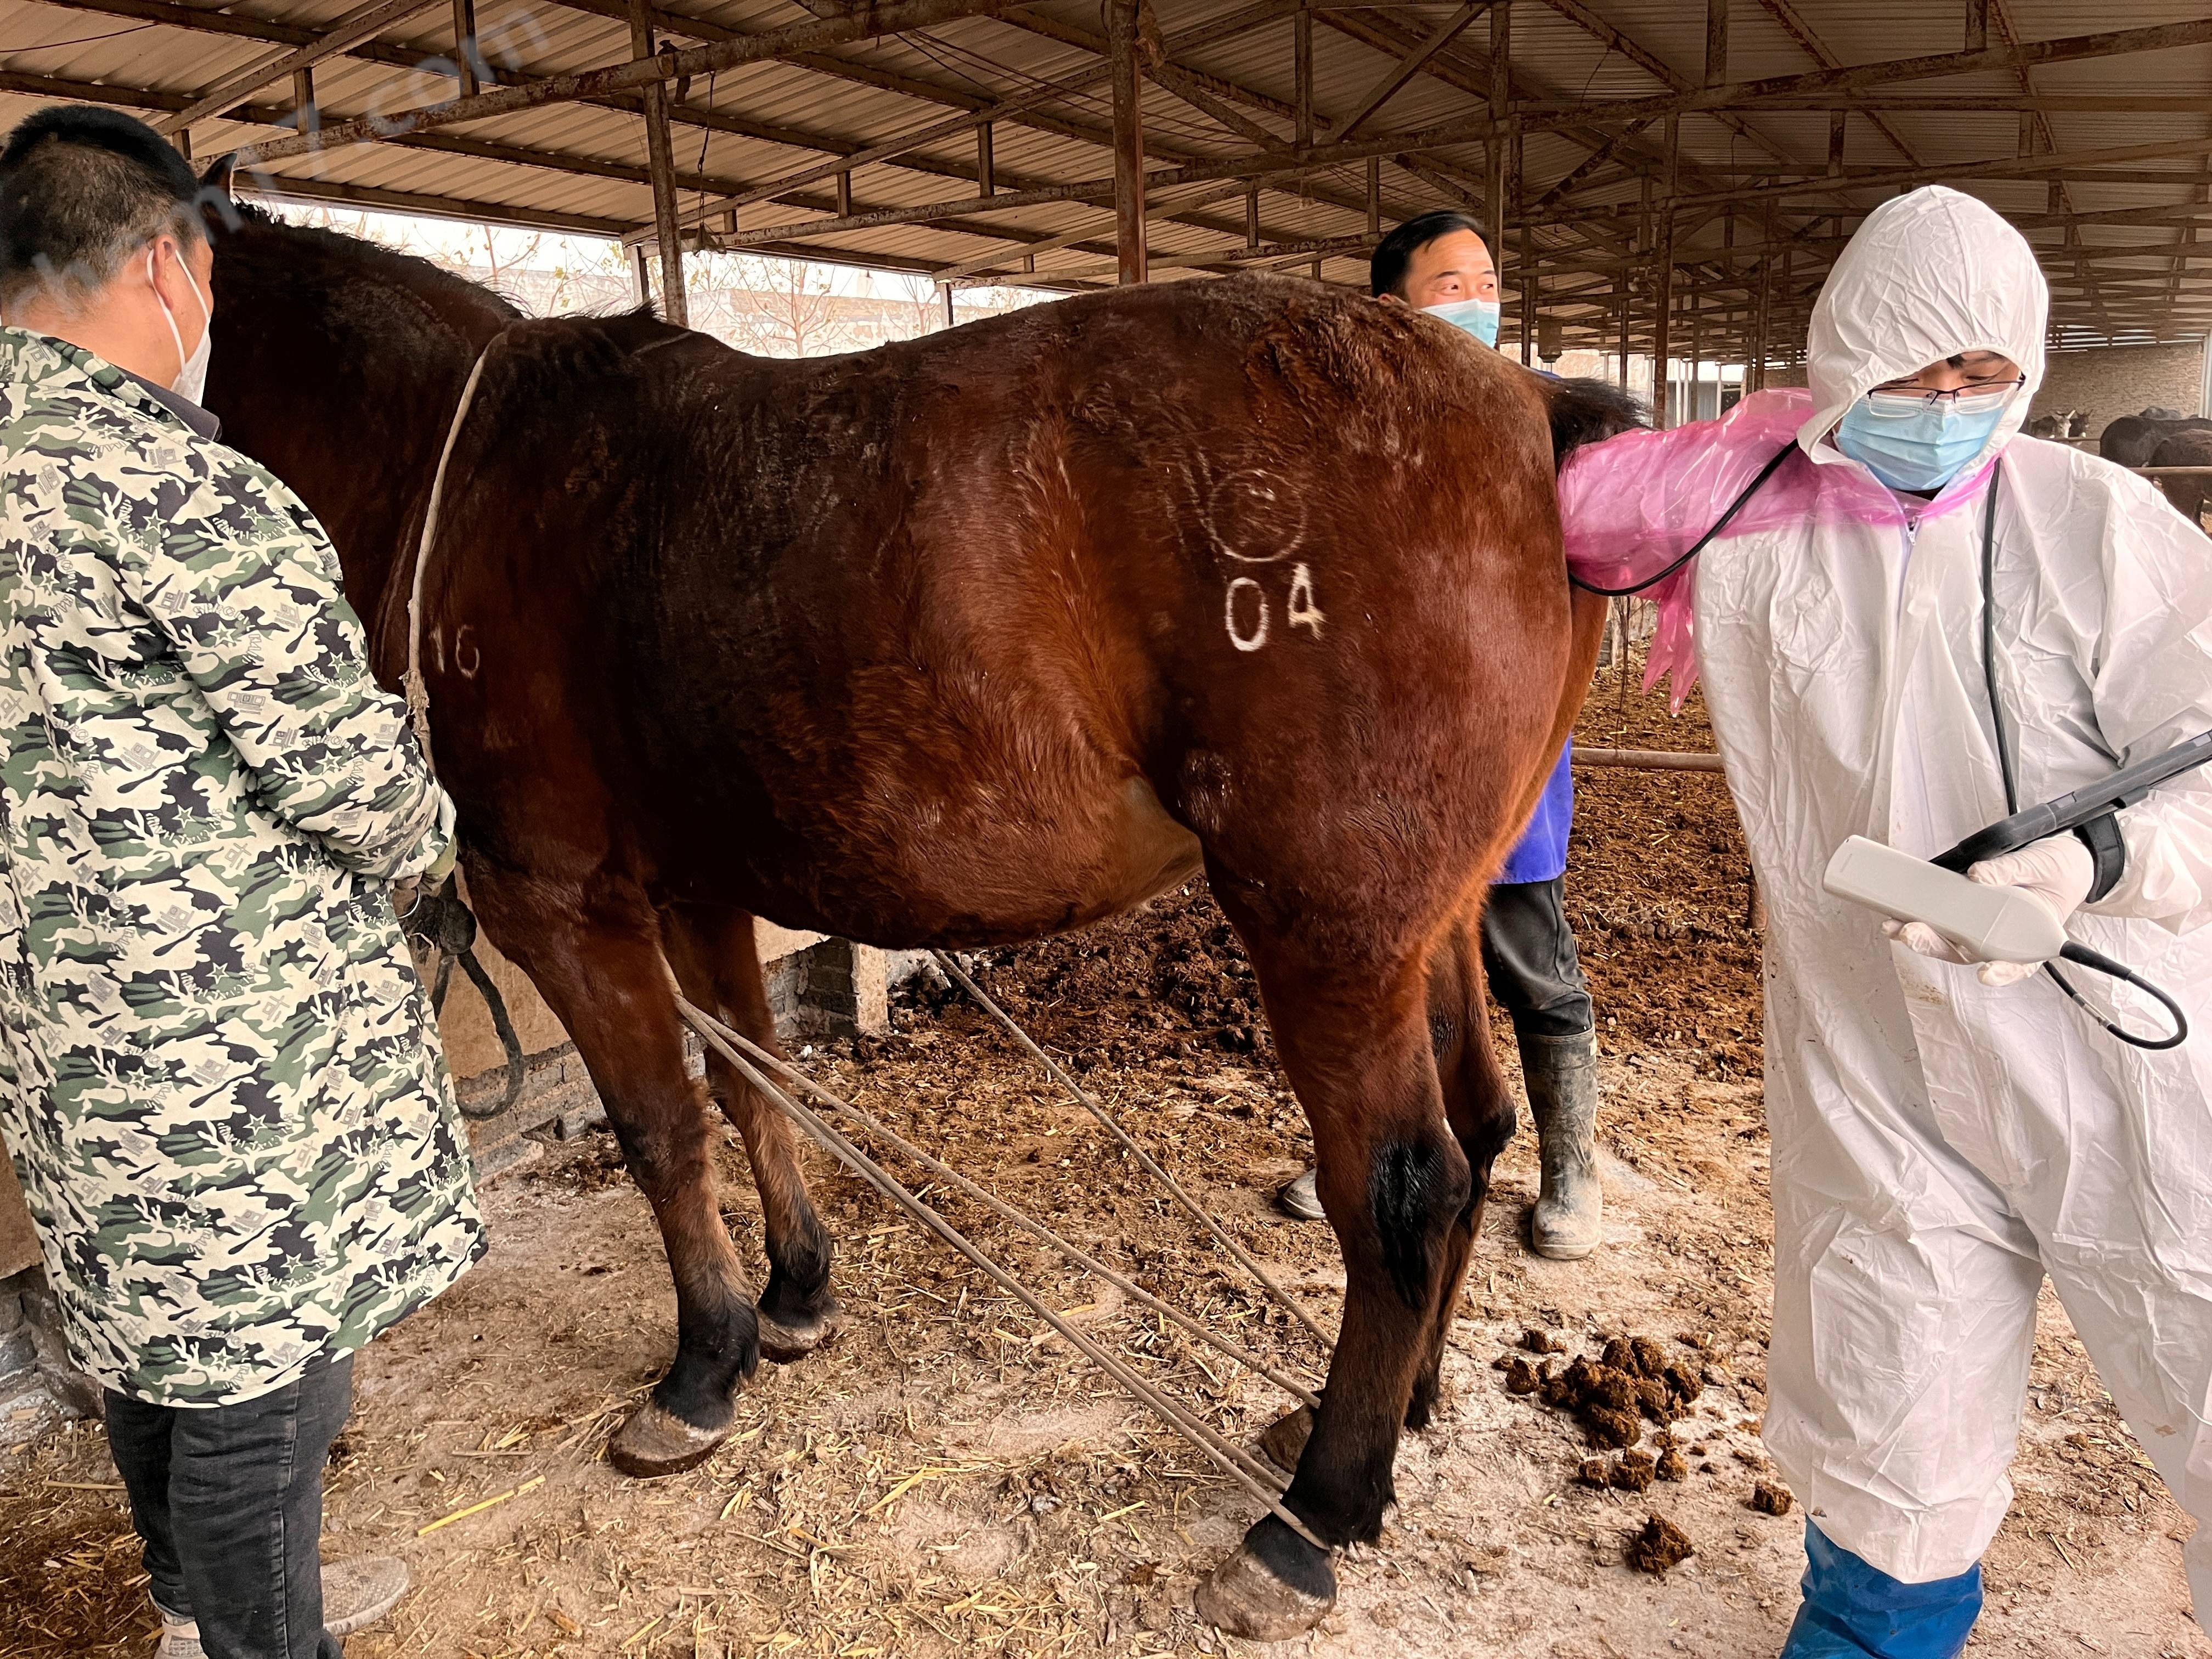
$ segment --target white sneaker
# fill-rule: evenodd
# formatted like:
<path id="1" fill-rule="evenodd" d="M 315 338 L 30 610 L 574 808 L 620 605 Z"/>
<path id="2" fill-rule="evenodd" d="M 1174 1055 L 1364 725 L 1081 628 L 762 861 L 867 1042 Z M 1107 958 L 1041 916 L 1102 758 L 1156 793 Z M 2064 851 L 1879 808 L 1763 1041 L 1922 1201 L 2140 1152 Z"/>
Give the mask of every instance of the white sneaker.
<path id="1" fill-rule="evenodd" d="M 325 1627 L 331 1636 L 343 1638 L 385 1616 L 407 1592 L 410 1583 L 408 1567 L 397 1557 L 361 1556 L 325 1562 L 322 1571 Z"/>
<path id="2" fill-rule="evenodd" d="M 322 1572 L 325 1628 L 334 1637 L 343 1638 L 387 1614 L 410 1587 L 407 1565 L 397 1558 L 365 1556 L 325 1562 Z M 195 1620 L 178 1620 L 158 1607 L 164 1623 L 154 1659 L 206 1659 Z"/>

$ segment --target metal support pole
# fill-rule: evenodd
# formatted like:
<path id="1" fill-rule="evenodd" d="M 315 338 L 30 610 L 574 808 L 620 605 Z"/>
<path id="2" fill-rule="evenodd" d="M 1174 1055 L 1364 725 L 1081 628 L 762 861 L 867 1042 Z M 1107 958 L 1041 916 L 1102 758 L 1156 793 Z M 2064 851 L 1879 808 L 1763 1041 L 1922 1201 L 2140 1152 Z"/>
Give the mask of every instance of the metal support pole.
<path id="1" fill-rule="evenodd" d="M 1314 137 L 1312 15 L 1307 0 L 1301 0 L 1293 18 L 1295 146 L 1301 154 L 1311 148 Z"/>
<path id="2" fill-rule="evenodd" d="M 1502 274 L 1506 224 L 1507 137 L 1503 131 L 1494 131 L 1485 144 L 1486 167 L 1484 208 L 1491 254 Z M 1511 7 L 1509 0 L 1495 0 L 1489 12 L 1489 115 L 1495 124 L 1506 121 L 1510 100 L 1510 59 Z"/>
<path id="3" fill-rule="evenodd" d="M 313 84 L 313 66 L 295 70 L 293 76 L 293 116 L 295 126 L 302 131 L 313 131 L 319 125 Z"/>
<path id="4" fill-rule="evenodd" d="M 477 65 L 481 60 L 477 43 L 474 0 L 453 0 L 452 14 L 459 85 L 458 96 L 473 97 L 480 89 Z"/>
<path id="5" fill-rule="evenodd" d="M 645 247 L 641 242 L 629 245 L 628 253 L 635 302 L 641 305 L 649 303 L 652 298 Z"/>
<path id="6" fill-rule="evenodd" d="M 1674 240 L 1675 214 L 1673 205 L 1678 182 L 1680 116 L 1668 116 L 1664 128 L 1664 204 L 1660 210 L 1655 267 L 1656 280 L 1653 347 L 1653 424 L 1662 429 L 1672 424 L 1669 350 L 1674 294 Z"/>
<path id="7" fill-rule="evenodd" d="M 1379 234 L 1381 227 L 1381 156 L 1369 157 L 1366 167 L 1366 228 L 1369 234 Z"/>
<path id="8" fill-rule="evenodd" d="M 1729 0 L 1706 0 L 1706 19 L 1704 85 L 1710 87 L 1725 84 L 1727 81 L 1729 26 Z"/>
<path id="9" fill-rule="evenodd" d="M 1830 176 L 1840 176 L 1843 172 L 1848 117 L 1847 110 L 1838 108 L 1830 111 L 1827 156 L 1827 172 Z"/>
<path id="10" fill-rule="evenodd" d="M 1245 213 L 1247 249 L 1255 250 L 1261 246 L 1261 234 L 1258 185 L 1255 184 L 1246 193 Z"/>
<path id="11" fill-rule="evenodd" d="M 1988 43 L 1988 0 L 1966 0 L 1963 50 L 1969 52 L 1979 52 L 1986 49 Z"/>
<path id="12" fill-rule="evenodd" d="M 661 313 L 665 320 L 678 326 L 688 326 L 688 311 L 684 281 L 674 160 L 667 117 L 667 87 L 657 80 L 641 88 L 647 146 L 648 169 L 653 189 L 656 235 L 659 262 Z M 630 31 L 634 58 L 650 58 L 656 52 L 649 0 L 630 0 Z"/>
<path id="13" fill-rule="evenodd" d="M 852 212 L 852 183 L 850 171 L 847 170 L 835 174 L 836 213 L 840 218 L 850 216 Z"/>
<path id="14" fill-rule="evenodd" d="M 1765 389 L 1766 363 L 1769 356 L 1772 267 L 1770 262 L 1762 257 L 1758 262 L 1758 283 L 1753 322 L 1753 360 L 1747 368 L 1747 392 Z M 1763 243 L 1771 246 L 1776 233 L 1771 210 L 1766 215 L 1761 238 Z"/>
<path id="15" fill-rule="evenodd" d="M 1619 384 L 1625 392 L 1629 386 L 1630 319 L 1631 295 L 1629 289 L 1624 285 L 1620 295 L 1619 339 L 1618 343 Z"/>
<path id="16" fill-rule="evenodd" d="M 1536 366 L 1535 340 L 1538 280 L 1531 228 L 1524 218 L 1518 227 L 1518 261 L 1517 284 L 1520 294 L 1520 340 L 1522 362 L 1528 367 Z"/>
<path id="17" fill-rule="evenodd" d="M 1114 180 L 1118 280 L 1123 285 L 1147 281 L 1143 140 L 1137 46 L 1138 0 L 1109 0 L 1108 15 L 1113 120 Z"/>
<path id="18" fill-rule="evenodd" d="M 986 122 L 976 128 L 978 196 L 988 197 L 995 193 L 994 152 L 993 124 Z"/>
<path id="19" fill-rule="evenodd" d="M 955 293 L 953 286 L 949 283 L 939 285 L 943 297 L 945 325 L 948 327 L 953 326 L 955 319 L 954 313 Z"/>

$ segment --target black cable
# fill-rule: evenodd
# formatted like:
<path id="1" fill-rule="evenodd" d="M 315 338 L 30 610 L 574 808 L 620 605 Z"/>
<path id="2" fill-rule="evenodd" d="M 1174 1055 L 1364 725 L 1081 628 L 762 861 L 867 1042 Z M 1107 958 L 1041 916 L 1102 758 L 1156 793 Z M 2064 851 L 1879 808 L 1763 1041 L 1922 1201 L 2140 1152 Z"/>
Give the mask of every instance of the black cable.
<path id="1" fill-rule="evenodd" d="M 1982 605 L 1981 631 L 1984 675 L 2008 816 L 2019 812 L 2015 777 L 1996 672 L 1994 587 L 1995 547 L 1994 528 L 2002 460 L 1992 465 L 1984 520 L 1980 575 Z M 2070 940 L 2062 950 L 2061 957 L 2135 986 L 2161 1003 L 2173 1021 L 2172 1034 L 2159 1039 L 2142 1038 L 2123 1029 L 2096 1010 L 2050 961 L 2043 963 L 2043 971 L 2090 1018 L 2118 1040 L 2146 1051 L 2161 1051 L 2177 1047 L 2187 1039 L 2190 1027 L 2183 1010 L 2170 994 L 2109 957 Z"/>
<path id="2" fill-rule="evenodd" d="M 1687 564 L 1729 525 L 1753 495 L 1778 469 L 1796 447 L 1793 442 L 1775 453 L 1746 489 L 1732 502 L 1713 526 L 1687 550 L 1656 575 L 1622 587 L 1601 587 L 1569 573 L 1570 585 L 1600 596 L 1618 597 L 1638 593 L 1666 580 Z"/>

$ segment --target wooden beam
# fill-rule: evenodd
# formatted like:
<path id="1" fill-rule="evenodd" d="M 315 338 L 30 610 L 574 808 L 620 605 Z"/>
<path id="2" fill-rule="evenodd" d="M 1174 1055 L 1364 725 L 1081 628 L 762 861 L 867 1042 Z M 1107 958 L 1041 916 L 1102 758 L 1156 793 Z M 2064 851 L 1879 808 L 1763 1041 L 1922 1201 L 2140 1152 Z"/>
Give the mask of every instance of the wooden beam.
<path id="1" fill-rule="evenodd" d="M 471 96 L 480 90 L 480 57 L 477 37 L 474 0 L 452 0 L 452 15 L 459 96 Z"/>
<path id="2" fill-rule="evenodd" d="M 1714 86 L 1726 83 L 1729 46 L 1729 0 L 1706 0 L 1706 20 L 1703 85 Z"/>
<path id="3" fill-rule="evenodd" d="M 165 136 L 183 131 L 198 120 L 215 118 L 265 88 L 434 6 L 437 0 L 373 0 L 343 15 L 313 44 L 267 56 L 218 80 L 195 101 L 155 126 Z"/>
<path id="4" fill-rule="evenodd" d="M 994 127 L 992 122 L 985 121 L 976 126 L 977 181 L 979 194 L 987 197 L 995 193 L 995 172 L 994 156 Z M 849 178 L 849 168 L 843 176 Z"/>
<path id="5" fill-rule="evenodd" d="M 1988 40 L 1988 0 L 1966 0 L 1964 41 L 1964 51 L 1976 52 L 1986 49 Z"/>
<path id="6" fill-rule="evenodd" d="M 1118 282 L 1127 285 L 1147 281 L 1141 85 L 1137 63 L 1139 0 L 1107 0 L 1114 134 L 1114 170 L 1112 198 L 1115 211 Z"/>
<path id="7" fill-rule="evenodd" d="M 688 327 L 688 302 L 683 271 L 683 254 L 678 219 L 674 162 L 667 117 L 665 84 L 657 81 L 642 86 L 648 167 L 653 193 L 661 294 L 661 317 L 678 327 Z M 656 54 L 654 32 L 646 0 L 634 0 L 630 27 L 630 46 L 634 59 L 652 59 Z"/>
<path id="8" fill-rule="evenodd" d="M 1420 70 L 1434 55 L 1457 37 L 1492 0 L 1468 0 L 1411 52 L 1403 56 L 1373 83 L 1355 106 L 1352 114 L 1336 127 L 1334 136 L 1340 140 L 1349 137 Z M 1510 0 L 1500 0 L 1492 7 L 1493 53 L 1497 17 L 1506 15 Z"/>
<path id="9" fill-rule="evenodd" d="M 740 64 L 791 58 L 855 41 L 879 38 L 1007 9 L 1019 0 L 890 0 L 833 20 L 815 20 L 784 28 L 585 71 L 557 75 L 460 99 L 363 118 L 326 127 L 316 135 L 291 137 L 246 146 L 235 154 L 241 167 L 360 143 L 385 142 L 408 133 L 640 88 L 646 85 L 726 70 Z M 413 4 L 416 0 L 389 0 L 392 4 Z"/>
<path id="10" fill-rule="evenodd" d="M 380 209 L 401 213 L 604 237 L 619 237 L 635 228 L 627 221 L 463 198 L 347 184 L 331 180 L 240 175 L 234 181 L 240 194 L 259 198 Z"/>

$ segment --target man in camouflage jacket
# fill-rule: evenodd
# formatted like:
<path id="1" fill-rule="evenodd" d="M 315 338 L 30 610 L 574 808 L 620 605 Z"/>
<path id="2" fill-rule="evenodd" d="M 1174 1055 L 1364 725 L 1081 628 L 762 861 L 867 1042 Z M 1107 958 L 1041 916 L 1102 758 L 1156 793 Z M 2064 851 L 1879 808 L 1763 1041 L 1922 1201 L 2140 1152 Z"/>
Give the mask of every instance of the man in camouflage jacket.
<path id="1" fill-rule="evenodd" d="M 109 1424 L 174 1655 L 334 1655 L 316 1589 L 321 1449 L 344 1419 L 353 1352 L 450 1285 L 483 1249 L 464 1134 L 430 1013 L 396 923 L 389 884 L 449 864 L 452 811 L 409 733 L 403 705 L 374 685 L 332 549 L 307 507 L 265 469 L 214 441 L 214 421 L 191 399 L 204 374 L 211 258 L 183 161 L 150 131 L 111 111 L 47 110 L 16 129 L 0 162 L 0 438 L 7 506 L 0 541 L 0 1124 L 16 1163 L 76 1358 L 107 1390 Z M 291 1507 L 278 1581 L 240 1570 Z M 227 1458 L 235 1480 L 210 1500 L 207 1468 Z M 191 1462 L 194 1510 L 167 1474 Z M 288 1449 L 281 1468 L 255 1457 L 276 1436 Z"/>

